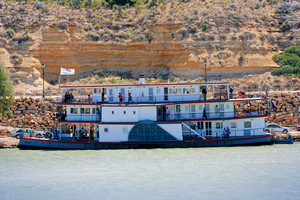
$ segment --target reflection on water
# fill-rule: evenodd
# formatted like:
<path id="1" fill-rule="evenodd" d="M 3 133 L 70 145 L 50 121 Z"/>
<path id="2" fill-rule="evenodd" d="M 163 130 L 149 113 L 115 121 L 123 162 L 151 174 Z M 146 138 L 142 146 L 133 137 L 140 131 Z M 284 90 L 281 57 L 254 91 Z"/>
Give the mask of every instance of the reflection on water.
<path id="1" fill-rule="evenodd" d="M 52 151 L 5 149 L 0 150 L 0 199 L 144 199 L 258 199 L 300 199 L 300 175 L 299 171 L 300 161 L 300 142 L 292 145 L 281 145 L 245 147 L 198 148 L 176 149 L 127 150 L 71 151 Z"/>

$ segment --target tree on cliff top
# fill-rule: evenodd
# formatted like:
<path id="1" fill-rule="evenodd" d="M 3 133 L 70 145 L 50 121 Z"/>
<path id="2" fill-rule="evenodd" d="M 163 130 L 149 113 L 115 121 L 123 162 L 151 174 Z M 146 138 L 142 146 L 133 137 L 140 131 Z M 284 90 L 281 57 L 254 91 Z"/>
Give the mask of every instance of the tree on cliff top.
<path id="1" fill-rule="evenodd" d="M 10 109 L 11 104 L 14 102 L 14 94 L 13 85 L 8 72 L 4 66 L 0 64 L 0 114 L 3 114 L 1 115 L 6 116 L 6 114 L 11 112 Z"/>
<path id="2" fill-rule="evenodd" d="M 273 69 L 272 68 L 271 74 L 277 76 L 283 75 L 288 76 L 294 75 L 300 77 L 300 47 L 299 45 L 297 46 L 291 46 L 285 49 L 285 51 L 281 54 L 276 54 L 273 56 L 273 60 L 281 67 Z"/>

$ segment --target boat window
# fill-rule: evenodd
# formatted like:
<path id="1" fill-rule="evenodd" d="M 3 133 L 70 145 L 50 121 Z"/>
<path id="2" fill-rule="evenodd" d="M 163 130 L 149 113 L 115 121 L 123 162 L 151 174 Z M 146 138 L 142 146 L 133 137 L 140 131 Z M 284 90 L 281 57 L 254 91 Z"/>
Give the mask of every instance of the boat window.
<path id="1" fill-rule="evenodd" d="M 133 111 L 133 114 L 136 114 L 136 111 Z"/>
<path id="2" fill-rule="evenodd" d="M 174 89 L 169 89 L 169 94 L 176 94 L 176 90 Z"/>
<path id="3" fill-rule="evenodd" d="M 181 88 L 177 88 L 176 90 L 176 94 L 181 94 L 182 92 L 181 93 Z"/>
<path id="4" fill-rule="evenodd" d="M 126 114 L 126 111 L 122 112 L 125 114 Z"/>
<path id="5" fill-rule="evenodd" d="M 95 114 L 95 110 L 97 109 L 93 108 L 92 109 L 92 114 Z"/>
<path id="6" fill-rule="evenodd" d="M 231 129 L 232 128 L 236 128 L 237 126 L 237 122 L 230 122 Z"/>
<path id="7" fill-rule="evenodd" d="M 98 88 L 97 91 L 97 93 L 101 93 L 101 88 Z"/>
<path id="8" fill-rule="evenodd" d="M 77 114 L 78 110 L 78 108 L 70 108 L 70 114 Z"/>
<path id="9" fill-rule="evenodd" d="M 222 129 L 223 127 L 223 122 L 216 122 L 216 129 Z"/>
<path id="10" fill-rule="evenodd" d="M 84 114 L 84 108 L 80 108 L 80 114 Z"/>
<path id="11" fill-rule="evenodd" d="M 202 111 L 203 109 L 202 105 L 199 105 L 199 111 Z"/>
<path id="12" fill-rule="evenodd" d="M 190 88 L 190 94 L 195 94 L 196 93 L 195 88 Z"/>
<path id="13" fill-rule="evenodd" d="M 97 93 L 97 89 L 95 87 L 94 89 L 94 93 Z"/>
<path id="14" fill-rule="evenodd" d="M 183 88 L 183 94 L 194 94 L 195 92 L 195 88 Z"/>
<path id="15" fill-rule="evenodd" d="M 86 114 L 90 114 L 90 108 L 86 108 L 85 113 Z"/>
<path id="16" fill-rule="evenodd" d="M 108 134 L 109 130 L 108 128 L 104 128 L 104 132 L 107 132 Z"/>
<path id="17" fill-rule="evenodd" d="M 244 123 L 244 127 L 247 128 L 251 128 L 251 121 L 245 121 Z"/>
<path id="18" fill-rule="evenodd" d="M 197 129 L 203 129 L 204 128 L 203 124 L 205 123 L 202 122 L 197 122 Z"/>
<path id="19" fill-rule="evenodd" d="M 112 111 L 112 114 L 114 114 L 114 111 Z"/>

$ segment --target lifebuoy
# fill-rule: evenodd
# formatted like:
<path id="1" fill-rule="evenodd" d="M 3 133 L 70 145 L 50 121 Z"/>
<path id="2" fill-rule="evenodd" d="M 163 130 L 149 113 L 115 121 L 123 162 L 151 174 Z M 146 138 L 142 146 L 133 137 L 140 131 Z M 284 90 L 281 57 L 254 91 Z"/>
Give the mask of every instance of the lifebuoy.
<path id="1" fill-rule="evenodd" d="M 238 93 L 239 96 L 243 98 L 245 97 L 246 93 L 244 91 L 240 90 Z"/>
<path id="2" fill-rule="evenodd" d="M 246 116 L 250 116 L 250 111 L 247 109 L 245 109 L 244 112 Z"/>

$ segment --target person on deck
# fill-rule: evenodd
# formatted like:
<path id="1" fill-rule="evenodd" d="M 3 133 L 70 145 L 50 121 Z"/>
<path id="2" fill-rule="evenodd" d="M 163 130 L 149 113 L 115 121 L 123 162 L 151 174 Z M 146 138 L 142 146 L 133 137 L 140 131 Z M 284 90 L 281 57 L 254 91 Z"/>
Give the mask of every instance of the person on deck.
<path id="1" fill-rule="evenodd" d="M 88 98 L 88 102 L 91 103 L 91 97 L 89 93 Z"/>
<path id="2" fill-rule="evenodd" d="M 203 88 L 202 91 L 203 97 L 204 95 L 204 100 L 206 100 L 207 91 L 206 88 Z"/>
<path id="3" fill-rule="evenodd" d="M 228 126 L 227 127 L 225 131 L 226 137 L 229 138 L 230 130 Z"/>
<path id="4" fill-rule="evenodd" d="M 128 93 L 128 103 L 132 102 L 133 103 L 131 90 L 129 88 Z"/>
<path id="5" fill-rule="evenodd" d="M 118 96 L 120 104 L 123 104 L 123 94 L 122 96 L 121 92 L 119 92 L 119 96 Z"/>
<path id="6" fill-rule="evenodd" d="M 166 119 L 169 120 L 170 111 L 168 107 L 166 109 Z"/>

